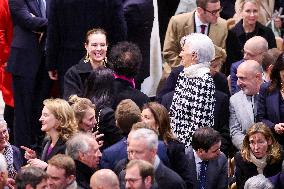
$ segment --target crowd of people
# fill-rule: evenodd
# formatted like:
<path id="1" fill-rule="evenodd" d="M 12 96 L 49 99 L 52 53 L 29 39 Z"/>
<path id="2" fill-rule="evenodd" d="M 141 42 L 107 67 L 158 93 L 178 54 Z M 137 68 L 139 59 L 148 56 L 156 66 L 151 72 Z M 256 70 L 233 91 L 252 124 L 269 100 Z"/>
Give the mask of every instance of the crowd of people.
<path id="1" fill-rule="evenodd" d="M 73 189 L 77 188 L 94 189 L 222 189 L 232 188 L 261 189 L 284 188 L 284 65 L 282 15 L 284 1 L 280 0 L 97 0 L 33 0 L 0 0 L 0 87 L 5 105 L 4 118 L 0 120 L 0 188 L 32 188 Z M 143 82 L 150 74 L 150 58 L 155 55 L 151 49 L 151 32 L 159 32 L 154 29 L 154 15 L 158 15 L 162 52 L 157 52 L 158 56 L 163 56 L 163 64 L 165 77 L 161 80 L 155 97 L 149 97 L 140 90 Z"/>

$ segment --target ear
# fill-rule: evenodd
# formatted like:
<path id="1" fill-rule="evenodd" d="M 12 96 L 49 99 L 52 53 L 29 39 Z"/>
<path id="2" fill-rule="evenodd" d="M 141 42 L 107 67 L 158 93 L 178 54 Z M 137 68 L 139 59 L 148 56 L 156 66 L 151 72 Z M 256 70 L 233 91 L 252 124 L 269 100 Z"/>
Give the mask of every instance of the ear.
<path id="1" fill-rule="evenodd" d="M 70 184 L 75 180 L 75 176 L 73 175 L 71 175 L 66 178 L 68 184 Z"/>
<path id="2" fill-rule="evenodd" d="M 144 181 L 146 188 L 150 188 L 152 185 L 152 180 L 151 176 L 147 176 L 144 180 Z"/>
<path id="3" fill-rule="evenodd" d="M 272 145 L 272 141 L 270 137 L 267 141 L 268 146 L 269 145 Z"/>
<path id="4" fill-rule="evenodd" d="M 204 11 L 201 7 L 197 7 L 197 9 L 196 10 L 198 14 L 202 14 Z"/>
<path id="5" fill-rule="evenodd" d="M 86 43 L 84 43 L 85 48 L 87 51 L 87 48 L 88 44 Z"/>
<path id="6" fill-rule="evenodd" d="M 78 160 L 80 160 L 84 159 L 84 152 L 83 154 L 80 150 L 78 153 Z"/>

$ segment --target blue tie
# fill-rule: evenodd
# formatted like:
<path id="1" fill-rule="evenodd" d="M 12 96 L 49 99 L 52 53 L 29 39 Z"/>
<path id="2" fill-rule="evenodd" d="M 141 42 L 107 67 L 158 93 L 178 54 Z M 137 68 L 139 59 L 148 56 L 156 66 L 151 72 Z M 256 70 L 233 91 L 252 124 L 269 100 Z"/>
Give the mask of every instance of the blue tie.
<path id="1" fill-rule="evenodd" d="M 208 165 L 208 161 L 203 161 L 199 163 L 200 165 L 199 180 L 198 179 L 199 187 L 197 188 L 201 189 L 205 189 L 206 185 L 206 174 Z"/>

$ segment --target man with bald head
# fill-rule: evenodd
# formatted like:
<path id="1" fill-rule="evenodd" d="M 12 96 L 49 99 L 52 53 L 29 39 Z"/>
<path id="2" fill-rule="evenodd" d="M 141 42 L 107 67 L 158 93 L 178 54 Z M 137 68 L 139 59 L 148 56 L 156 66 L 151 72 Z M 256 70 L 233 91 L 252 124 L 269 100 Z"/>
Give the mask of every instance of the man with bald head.
<path id="1" fill-rule="evenodd" d="M 246 41 L 243 51 L 244 55 L 243 60 L 236 62 L 232 64 L 230 72 L 231 78 L 231 90 L 232 94 L 233 94 L 237 93 L 240 89 L 237 84 L 237 79 L 238 81 L 237 75 L 236 77 L 238 67 L 245 61 L 248 60 L 253 60 L 257 62 L 261 65 L 262 65 L 262 62 L 264 53 L 268 51 L 268 43 L 265 38 L 264 38 L 260 36 L 255 36 Z"/>
<path id="2" fill-rule="evenodd" d="M 119 183 L 118 178 L 114 172 L 112 170 L 108 169 L 103 169 L 96 171 L 92 176 L 90 180 L 90 185 L 91 189 L 119 189 Z"/>
<path id="3" fill-rule="evenodd" d="M 237 85 L 241 90 L 233 95 L 230 99 L 230 121 L 229 119 L 230 134 L 234 145 L 239 151 L 240 149 L 247 129 L 255 122 L 256 111 L 256 104 L 257 98 L 256 98 L 260 88 L 260 86 L 263 82 L 262 75 L 262 70 L 261 66 L 257 61 L 253 60 L 247 60 L 240 64 L 237 70 L 237 78 L 238 76 Z"/>

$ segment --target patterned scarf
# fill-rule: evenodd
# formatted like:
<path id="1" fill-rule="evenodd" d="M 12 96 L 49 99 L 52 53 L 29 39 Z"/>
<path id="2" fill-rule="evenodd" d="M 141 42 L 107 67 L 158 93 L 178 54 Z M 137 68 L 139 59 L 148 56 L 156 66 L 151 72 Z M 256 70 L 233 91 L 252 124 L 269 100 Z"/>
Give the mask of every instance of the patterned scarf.
<path id="1" fill-rule="evenodd" d="M 15 178 L 15 177 L 17 173 L 17 172 L 14 167 L 13 162 L 13 150 L 11 145 L 9 143 L 5 148 L 3 154 L 6 160 L 8 167 L 7 165 L 8 173 L 8 177 L 11 178 Z"/>
<path id="2" fill-rule="evenodd" d="M 250 159 L 253 164 L 256 165 L 258 173 L 261 174 L 263 174 L 263 169 L 266 167 L 267 163 L 266 161 L 267 157 L 268 156 L 264 156 L 263 158 L 258 159 L 252 154 L 254 153 L 250 153 Z"/>

